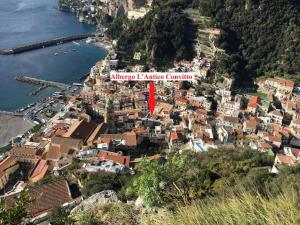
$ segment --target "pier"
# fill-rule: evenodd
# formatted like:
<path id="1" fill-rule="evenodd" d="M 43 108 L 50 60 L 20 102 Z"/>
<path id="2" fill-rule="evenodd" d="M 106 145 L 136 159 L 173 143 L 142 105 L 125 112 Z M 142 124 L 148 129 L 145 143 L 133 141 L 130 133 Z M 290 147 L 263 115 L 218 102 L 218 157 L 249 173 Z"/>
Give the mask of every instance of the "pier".
<path id="1" fill-rule="evenodd" d="M 29 96 L 34 96 L 39 94 L 40 92 L 48 87 L 48 85 L 43 85 L 41 86 L 37 89 L 29 93 Z"/>
<path id="2" fill-rule="evenodd" d="M 18 81 L 22 82 L 36 85 L 49 86 L 61 89 L 63 90 L 68 88 L 71 85 L 69 85 L 62 83 L 51 81 L 44 80 L 36 78 L 25 76 L 17 76 L 15 79 Z"/>
<path id="3" fill-rule="evenodd" d="M 52 46 L 68 42 L 85 39 L 89 37 L 93 37 L 96 35 L 94 34 L 85 34 L 81 35 L 74 35 L 65 37 L 57 38 L 50 40 L 36 43 L 24 45 L 19 47 L 8 49 L 0 50 L 0 55 L 5 55 L 16 54 L 33 50 L 43 48 Z"/>

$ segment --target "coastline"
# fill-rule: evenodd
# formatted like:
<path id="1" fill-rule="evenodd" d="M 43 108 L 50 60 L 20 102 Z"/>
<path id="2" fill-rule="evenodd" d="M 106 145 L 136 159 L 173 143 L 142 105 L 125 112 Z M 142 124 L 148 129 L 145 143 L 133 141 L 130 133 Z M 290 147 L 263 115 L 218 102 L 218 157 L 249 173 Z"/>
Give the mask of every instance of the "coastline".
<path id="1" fill-rule="evenodd" d="M 106 52 L 107 55 L 111 49 L 112 50 L 113 48 L 112 41 L 108 39 L 102 39 L 104 38 L 100 39 L 96 40 L 97 41 L 91 44 L 93 44 L 97 47 L 104 49 Z"/>
<path id="2" fill-rule="evenodd" d="M 19 110 L 27 106 L 23 105 L 18 108 L 18 109 L 10 111 L 5 112 L 0 110 L 0 147 L 2 147 L 8 144 L 10 140 L 11 140 L 17 136 L 23 134 L 35 126 L 35 123 L 33 123 L 33 118 L 32 120 L 26 115 L 13 115 Z M 105 51 L 106 55 L 113 49 L 112 41 L 102 37 L 96 39 L 95 42 L 89 43 L 87 44 L 92 45 L 101 48 Z M 36 104 L 40 104 L 44 99 L 45 103 L 46 104 L 50 102 L 51 100 L 47 98 L 52 95 L 50 94 L 44 98 L 40 100 L 32 101 L 31 104 L 35 103 Z M 35 107 L 31 108 L 31 106 L 28 110 L 28 112 L 32 112 Z M 79 81 L 80 84 L 83 81 Z"/>

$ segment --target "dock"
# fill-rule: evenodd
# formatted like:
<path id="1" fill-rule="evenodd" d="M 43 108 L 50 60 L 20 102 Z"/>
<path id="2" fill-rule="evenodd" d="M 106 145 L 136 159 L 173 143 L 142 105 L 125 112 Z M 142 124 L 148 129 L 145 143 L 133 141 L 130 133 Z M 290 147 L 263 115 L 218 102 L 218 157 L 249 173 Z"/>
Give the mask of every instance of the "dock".
<path id="1" fill-rule="evenodd" d="M 0 55 L 5 55 L 16 54 L 25 52 L 37 49 L 48 47 L 56 45 L 73 41 L 85 39 L 89 37 L 95 37 L 95 34 L 91 33 L 88 34 L 76 35 L 75 35 L 57 38 L 50 40 L 36 43 L 28 44 L 14 48 L 0 50 Z"/>
<path id="2" fill-rule="evenodd" d="M 36 78 L 25 76 L 17 76 L 15 79 L 18 81 L 30 84 L 36 85 L 49 86 L 57 88 L 64 90 L 68 88 L 70 85 L 63 83 L 62 83 L 51 81 L 44 80 Z"/>

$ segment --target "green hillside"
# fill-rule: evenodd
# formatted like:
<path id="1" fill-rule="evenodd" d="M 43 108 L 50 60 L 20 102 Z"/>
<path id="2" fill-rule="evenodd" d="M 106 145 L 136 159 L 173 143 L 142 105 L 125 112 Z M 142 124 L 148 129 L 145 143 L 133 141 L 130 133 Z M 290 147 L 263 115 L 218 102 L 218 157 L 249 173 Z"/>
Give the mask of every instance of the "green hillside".
<path id="1" fill-rule="evenodd" d="M 214 17 L 217 26 L 225 30 L 218 44 L 223 48 L 231 55 L 223 61 L 222 65 L 227 72 L 235 77 L 243 80 L 260 76 L 266 73 L 274 73 L 282 76 L 286 76 L 295 80 L 300 79 L 300 1 L 294 0 L 274 0 L 270 1 L 266 0 L 198 0 L 194 2 L 203 15 Z"/>
<path id="2" fill-rule="evenodd" d="M 156 65 L 166 65 L 180 59 L 190 59 L 196 54 L 193 47 L 197 40 L 197 29 L 199 30 L 198 20 L 193 19 L 194 15 L 210 18 L 211 26 L 220 27 L 223 31 L 217 43 L 218 47 L 225 50 L 227 54 L 220 54 L 215 65 L 217 71 L 222 74 L 227 74 L 240 80 L 245 81 L 252 80 L 257 77 L 270 73 L 290 78 L 294 80 L 300 80 L 300 2 L 295 0 L 275 0 L 271 1 L 265 0 L 192 0 L 187 1 L 179 0 L 170 0 L 166 1 L 154 1 L 153 8 L 144 18 L 131 22 L 126 30 L 122 34 L 119 40 L 120 59 L 125 63 L 139 63 L 132 60 L 135 52 L 142 53 L 140 63 L 147 62 Z M 205 43 L 205 38 L 199 42 Z"/>

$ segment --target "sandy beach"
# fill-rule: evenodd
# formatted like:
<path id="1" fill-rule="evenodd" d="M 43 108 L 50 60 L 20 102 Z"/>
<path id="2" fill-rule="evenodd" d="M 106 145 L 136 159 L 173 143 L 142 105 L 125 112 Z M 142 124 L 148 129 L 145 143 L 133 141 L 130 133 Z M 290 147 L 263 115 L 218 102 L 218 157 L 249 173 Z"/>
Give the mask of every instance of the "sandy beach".
<path id="1" fill-rule="evenodd" d="M 22 134 L 26 132 L 26 131 L 30 129 L 35 125 L 22 117 L 10 115 L 2 114 L 0 112 L 0 147 L 3 146 L 8 143 L 11 139 L 12 138 L 20 134 Z"/>

